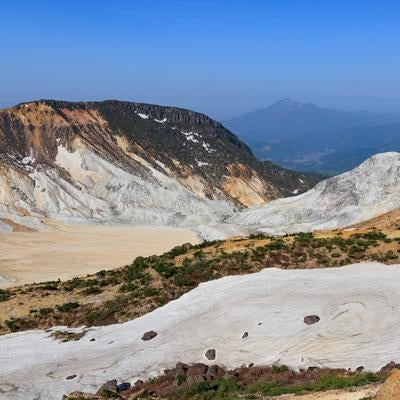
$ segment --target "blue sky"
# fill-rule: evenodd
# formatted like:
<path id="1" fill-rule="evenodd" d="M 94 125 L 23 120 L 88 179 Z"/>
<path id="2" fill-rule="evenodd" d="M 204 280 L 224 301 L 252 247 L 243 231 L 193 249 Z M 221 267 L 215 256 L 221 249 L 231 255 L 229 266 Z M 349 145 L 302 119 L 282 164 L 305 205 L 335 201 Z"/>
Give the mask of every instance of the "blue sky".
<path id="1" fill-rule="evenodd" d="M 340 0 L 269 0 L 261 1 L 189 0 L 183 1 L 87 0 L 19 1 L 0 2 L 0 21 L 1 54 L 0 63 L 0 107 L 6 107 L 24 101 L 41 98 L 53 98 L 73 100 L 98 100 L 112 98 L 181 106 L 204 112 L 221 119 L 266 106 L 272 102 L 287 96 L 306 102 L 310 101 L 324 106 L 377 111 L 400 111 L 400 1 Z"/>

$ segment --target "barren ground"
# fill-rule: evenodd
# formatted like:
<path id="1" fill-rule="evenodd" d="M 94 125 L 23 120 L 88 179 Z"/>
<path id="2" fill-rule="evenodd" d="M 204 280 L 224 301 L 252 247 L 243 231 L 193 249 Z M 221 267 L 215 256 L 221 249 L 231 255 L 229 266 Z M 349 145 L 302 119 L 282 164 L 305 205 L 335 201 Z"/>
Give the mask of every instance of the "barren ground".
<path id="1" fill-rule="evenodd" d="M 376 394 L 376 393 L 381 386 L 380 384 L 378 385 L 367 385 L 363 387 L 357 388 L 347 389 L 331 390 L 323 392 L 319 392 L 301 395 L 295 394 L 284 395 L 276 397 L 277 400 L 342 400 L 361 400 L 370 398 Z"/>
<path id="2" fill-rule="evenodd" d="M 94 273 L 100 270 L 118 267 L 131 262 L 136 257 L 162 253 L 169 250 L 173 247 L 187 242 L 194 243 L 198 242 L 195 234 L 186 229 L 162 227 L 133 227 L 77 226 L 57 225 L 46 231 L 34 232 L 13 232 L 0 235 L 0 288 L 37 282 L 61 279 L 62 280 Z"/>

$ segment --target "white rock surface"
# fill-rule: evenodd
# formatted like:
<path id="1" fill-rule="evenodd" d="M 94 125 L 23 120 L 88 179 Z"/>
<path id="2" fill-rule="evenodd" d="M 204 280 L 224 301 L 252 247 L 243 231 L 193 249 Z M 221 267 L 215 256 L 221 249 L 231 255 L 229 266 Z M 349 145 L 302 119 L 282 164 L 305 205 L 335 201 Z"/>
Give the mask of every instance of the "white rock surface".
<path id="1" fill-rule="evenodd" d="M 361 222 L 400 207 L 400 153 L 394 152 L 388 152 L 375 155 L 353 170 L 338 176 L 323 181 L 307 192 L 298 196 L 276 200 L 264 205 L 245 210 L 229 220 L 233 224 L 263 231 L 269 234 L 280 234 L 323 229 L 331 229 L 338 228 Z"/>
<path id="2" fill-rule="evenodd" d="M 48 218 L 70 223 L 82 223 L 86 224 L 101 223 L 122 223 L 138 225 L 170 225 L 195 228 L 200 225 L 214 224 L 234 213 L 234 206 L 224 201 L 218 201 L 201 198 L 171 178 L 150 167 L 146 167 L 146 178 L 127 172 L 78 143 L 75 150 L 70 152 L 60 144 L 55 163 L 70 174 L 72 182 L 62 177 L 56 168 L 43 169 L 40 166 L 30 172 L 28 177 L 9 168 L 8 176 L 0 176 L 0 232 L 9 230 L 6 224 L 1 223 L 1 218 L 9 218 L 22 225 L 34 228 L 40 228 L 42 218 Z M 20 209 L 26 210 L 26 216 L 21 215 Z M 224 237 L 223 231 L 219 237 Z"/>
<path id="3" fill-rule="evenodd" d="M 34 331 L 0 336 L 0 399 L 58 399 L 65 393 L 76 390 L 95 391 L 107 380 L 132 381 L 160 374 L 166 368 L 174 366 L 176 362 L 207 362 L 204 356 L 206 349 L 215 348 L 217 356 L 215 362 L 232 368 L 253 362 L 257 365 L 277 363 L 287 364 L 294 368 L 312 366 L 355 368 L 362 365 L 368 370 L 377 370 L 391 360 L 400 360 L 400 347 L 397 342 L 400 332 L 400 294 L 398 287 L 400 276 L 400 265 L 387 266 L 376 263 L 363 263 L 334 269 L 290 270 L 267 269 L 255 274 L 227 277 L 201 285 L 181 298 L 138 319 L 122 324 L 92 329 L 78 342 L 61 343 L 54 340 L 45 331 Z M 303 317 L 312 314 L 319 315 L 320 321 L 312 326 L 304 324 Z M 159 335 L 148 343 L 141 340 L 143 332 L 155 330 Z M 77 374 L 76 379 L 66 380 L 66 376 Z M 250 335 L 242 340 L 245 330 Z"/>

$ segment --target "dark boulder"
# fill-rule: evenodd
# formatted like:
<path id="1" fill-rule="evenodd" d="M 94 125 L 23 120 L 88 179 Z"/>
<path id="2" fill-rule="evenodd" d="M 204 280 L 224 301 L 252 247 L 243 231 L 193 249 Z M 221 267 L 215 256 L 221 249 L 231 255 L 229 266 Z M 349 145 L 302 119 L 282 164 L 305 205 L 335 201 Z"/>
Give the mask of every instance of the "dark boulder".
<path id="1" fill-rule="evenodd" d="M 304 317 L 304 323 L 308 325 L 311 325 L 316 323 L 320 321 L 320 317 L 316 315 L 309 315 Z"/>
<path id="2" fill-rule="evenodd" d="M 77 377 L 77 375 L 75 374 L 69 376 L 68 377 L 67 375 L 66 380 L 71 380 Z"/>
<path id="3" fill-rule="evenodd" d="M 208 360 L 215 360 L 216 356 L 216 350 L 214 349 L 210 349 L 206 351 L 205 356 Z"/>
<path id="4" fill-rule="evenodd" d="M 128 382 L 124 382 L 122 383 L 117 385 L 117 392 L 122 392 L 130 389 L 131 388 L 131 384 Z"/>
<path id="5" fill-rule="evenodd" d="M 248 337 L 248 332 L 244 332 L 242 336 L 243 339 Z"/>
<path id="6" fill-rule="evenodd" d="M 144 333 L 142 337 L 142 339 L 143 341 L 147 341 L 151 340 L 157 336 L 157 333 L 154 331 L 149 331 L 145 333 Z"/>
<path id="7" fill-rule="evenodd" d="M 98 395 L 102 395 L 102 393 L 110 391 L 113 392 L 117 392 L 117 386 L 118 388 L 117 380 L 115 379 L 108 381 L 102 385 L 96 394 Z"/>

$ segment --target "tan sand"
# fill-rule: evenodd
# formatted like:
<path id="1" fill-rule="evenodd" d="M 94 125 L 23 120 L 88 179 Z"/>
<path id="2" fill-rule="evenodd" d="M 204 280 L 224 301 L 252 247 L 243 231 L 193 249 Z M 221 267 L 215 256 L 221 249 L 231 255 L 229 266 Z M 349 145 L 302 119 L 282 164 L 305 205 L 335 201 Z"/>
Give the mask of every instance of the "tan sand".
<path id="1" fill-rule="evenodd" d="M 295 394 L 291 395 L 284 395 L 273 398 L 278 400 L 360 400 L 370 398 L 375 395 L 377 391 L 381 385 L 369 385 L 360 388 L 337 390 L 332 390 L 323 392 L 319 392 L 302 395 Z"/>
<path id="2" fill-rule="evenodd" d="M 118 267 L 131 262 L 136 256 L 146 256 L 162 253 L 177 245 L 189 242 L 194 243 L 198 242 L 196 235 L 188 229 L 184 229 L 164 227 L 128 227 L 78 226 L 56 225 L 47 231 L 35 232 L 15 232 L 0 234 L 0 287 L 7 287 L 24 284 L 59 279 L 63 280 L 96 272 L 100 270 Z"/>

